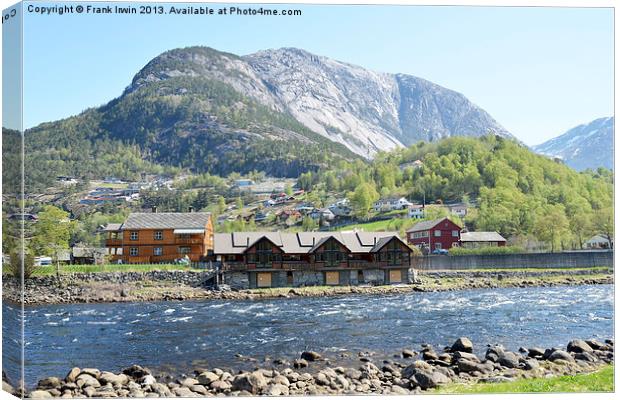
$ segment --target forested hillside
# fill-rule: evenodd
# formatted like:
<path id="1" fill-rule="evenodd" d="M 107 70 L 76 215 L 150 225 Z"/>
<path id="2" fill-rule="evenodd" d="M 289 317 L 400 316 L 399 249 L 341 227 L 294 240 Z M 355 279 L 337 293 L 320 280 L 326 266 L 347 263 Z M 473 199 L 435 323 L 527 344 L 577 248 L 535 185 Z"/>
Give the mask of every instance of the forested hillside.
<path id="1" fill-rule="evenodd" d="M 88 110 L 78 116 L 55 122 L 43 124 L 26 132 L 26 162 L 33 167 L 31 178 L 33 184 L 50 183 L 57 174 L 89 178 L 112 175 L 125 179 L 135 179 L 142 172 L 159 173 L 173 173 L 183 168 L 196 172 L 207 172 L 224 175 L 234 172 L 246 173 L 253 170 L 265 171 L 269 175 L 295 177 L 304 171 L 318 170 L 334 158 L 352 159 L 357 157 L 343 146 L 314 133 L 289 116 L 272 110 L 242 95 L 227 84 L 202 78 L 178 77 L 141 86 L 100 108 Z"/>
<path id="2" fill-rule="evenodd" d="M 531 235 L 560 247 L 564 243 L 582 242 L 591 232 L 610 232 L 613 225 L 613 177 L 611 171 L 603 169 L 592 172 L 579 173 L 564 165 L 534 153 L 524 146 L 512 140 L 490 135 L 480 139 L 455 137 L 432 143 L 421 142 L 408 148 L 380 154 L 372 163 L 356 162 L 340 162 L 337 167 L 317 174 L 307 173 L 300 176 L 300 183 L 305 189 L 348 192 L 358 212 L 367 210 L 376 198 L 392 195 L 402 195 L 421 203 L 425 197 L 427 203 L 436 202 L 463 201 L 476 204 L 478 208 L 467 216 L 466 221 L 472 229 L 497 231 L 507 237 Z M 420 167 L 413 165 L 416 160 L 423 161 Z"/>

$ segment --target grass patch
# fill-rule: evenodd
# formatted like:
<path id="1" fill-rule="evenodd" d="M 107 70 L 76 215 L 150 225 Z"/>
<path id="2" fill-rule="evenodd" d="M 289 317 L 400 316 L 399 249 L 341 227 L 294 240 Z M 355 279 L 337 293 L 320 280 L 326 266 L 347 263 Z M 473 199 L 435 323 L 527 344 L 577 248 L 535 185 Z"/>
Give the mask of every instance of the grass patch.
<path id="1" fill-rule="evenodd" d="M 609 365 L 593 373 L 549 378 L 521 379 L 513 382 L 499 383 L 452 384 L 444 385 L 431 393 L 451 394 L 504 393 L 529 393 L 552 392 L 612 392 L 614 389 L 614 365 Z"/>
<path id="2" fill-rule="evenodd" d="M 201 269 L 194 269 L 180 265 L 172 264 L 106 264 L 102 265 L 60 265 L 60 274 L 79 273 L 91 273 L 114 272 L 139 272 L 162 271 L 204 271 Z M 51 266 L 46 266 L 38 267 L 33 276 L 39 276 L 56 275 L 56 265 Z M 3 266 L 3 273 L 10 273 L 8 267 L 9 266 Z"/>
<path id="3" fill-rule="evenodd" d="M 398 231 L 402 228 L 407 229 L 414 224 L 417 220 L 412 220 L 397 218 L 392 218 L 394 219 L 383 220 L 365 223 L 359 223 L 341 226 L 335 228 L 339 231 L 358 229 L 358 230 L 371 231 Z"/>
<path id="4" fill-rule="evenodd" d="M 539 272 L 543 273 L 554 272 L 563 272 L 568 275 L 573 273 L 577 271 L 586 271 L 597 272 L 610 271 L 614 270 L 610 267 L 606 267 L 591 267 L 569 268 L 486 268 L 488 269 L 483 268 L 450 270 L 448 271 L 453 272 L 490 272 L 494 273 L 509 272 Z M 419 271 L 422 275 L 426 272 L 432 273 L 437 271 L 431 270 L 421 270 Z"/>

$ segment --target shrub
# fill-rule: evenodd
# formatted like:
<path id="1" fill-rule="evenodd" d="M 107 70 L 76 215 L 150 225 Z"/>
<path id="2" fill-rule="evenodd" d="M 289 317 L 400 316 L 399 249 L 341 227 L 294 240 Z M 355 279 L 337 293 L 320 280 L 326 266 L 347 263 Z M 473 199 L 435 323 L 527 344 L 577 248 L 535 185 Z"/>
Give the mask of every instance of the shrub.
<path id="1" fill-rule="evenodd" d="M 16 278 L 20 278 L 22 275 L 22 270 L 24 279 L 28 279 L 36 272 L 39 267 L 35 265 L 34 255 L 30 252 L 27 251 L 25 254 L 21 252 L 15 251 L 10 252 L 10 260 L 9 264 L 10 270 L 11 275 Z M 22 268 L 22 257 L 23 259 L 23 271 Z"/>

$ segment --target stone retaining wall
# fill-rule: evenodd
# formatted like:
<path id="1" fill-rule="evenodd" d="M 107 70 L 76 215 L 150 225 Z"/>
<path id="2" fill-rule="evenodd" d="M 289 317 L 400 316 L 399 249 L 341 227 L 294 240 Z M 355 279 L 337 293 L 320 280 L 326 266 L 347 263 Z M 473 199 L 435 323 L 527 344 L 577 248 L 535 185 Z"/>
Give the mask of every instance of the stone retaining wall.
<path id="1" fill-rule="evenodd" d="M 415 258 L 413 262 L 415 268 L 421 270 L 455 270 L 480 269 L 535 268 L 539 269 L 608 267 L 613 269 L 613 251 L 586 251 L 582 252 L 552 253 L 532 253 L 497 255 L 432 256 Z"/>

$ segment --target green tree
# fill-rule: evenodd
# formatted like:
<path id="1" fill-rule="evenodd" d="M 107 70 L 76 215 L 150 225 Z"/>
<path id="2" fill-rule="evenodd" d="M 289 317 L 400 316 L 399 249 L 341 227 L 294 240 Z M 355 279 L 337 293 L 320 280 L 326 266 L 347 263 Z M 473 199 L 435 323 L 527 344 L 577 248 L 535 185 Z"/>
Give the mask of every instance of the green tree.
<path id="1" fill-rule="evenodd" d="M 534 229 L 534 232 L 539 239 L 547 243 L 551 246 L 551 251 L 553 252 L 560 247 L 563 247 L 563 244 L 569 233 L 569 222 L 564 212 L 564 207 L 561 205 L 546 206 L 542 213 L 537 216 Z"/>
<path id="2" fill-rule="evenodd" d="M 595 212 L 593 218 L 593 225 L 595 229 L 603 234 L 607 239 L 609 243 L 610 249 L 613 248 L 613 242 L 614 222 L 613 207 L 606 207 Z"/>
<path id="3" fill-rule="evenodd" d="M 69 249 L 69 243 L 75 224 L 69 218 L 69 214 L 61 209 L 51 205 L 46 205 L 38 216 L 38 220 L 34 228 L 34 233 L 31 244 L 36 255 L 46 255 L 55 256 L 58 250 Z"/>
<path id="4" fill-rule="evenodd" d="M 244 206 L 243 201 L 241 198 L 242 197 L 237 197 L 235 201 L 235 203 L 237 210 L 242 210 Z"/>
<path id="5" fill-rule="evenodd" d="M 309 216 L 305 216 L 302 221 L 302 227 L 303 231 L 313 231 L 317 229 L 318 225 L 316 221 L 310 217 Z"/>
<path id="6" fill-rule="evenodd" d="M 285 192 L 288 196 L 292 196 L 293 194 L 293 190 L 291 185 L 290 184 L 286 184 L 285 188 Z"/>
<path id="7" fill-rule="evenodd" d="M 353 214 L 360 218 L 367 218 L 369 214 L 370 209 L 375 201 L 378 200 L 379 196 L 374 186 L 366 182 L 363 182 L 358 185 L 354 192 L 350 193 L 348 197 L 353 211 Z"/>
<path id="8" fill-rule="evenodd" d="M 226 210 L 226 203 L 224 197 L 220 195 L 219 197 L 218 195 L 217 209 L 218 215 L 219 215 L 223 214 Z"/>

